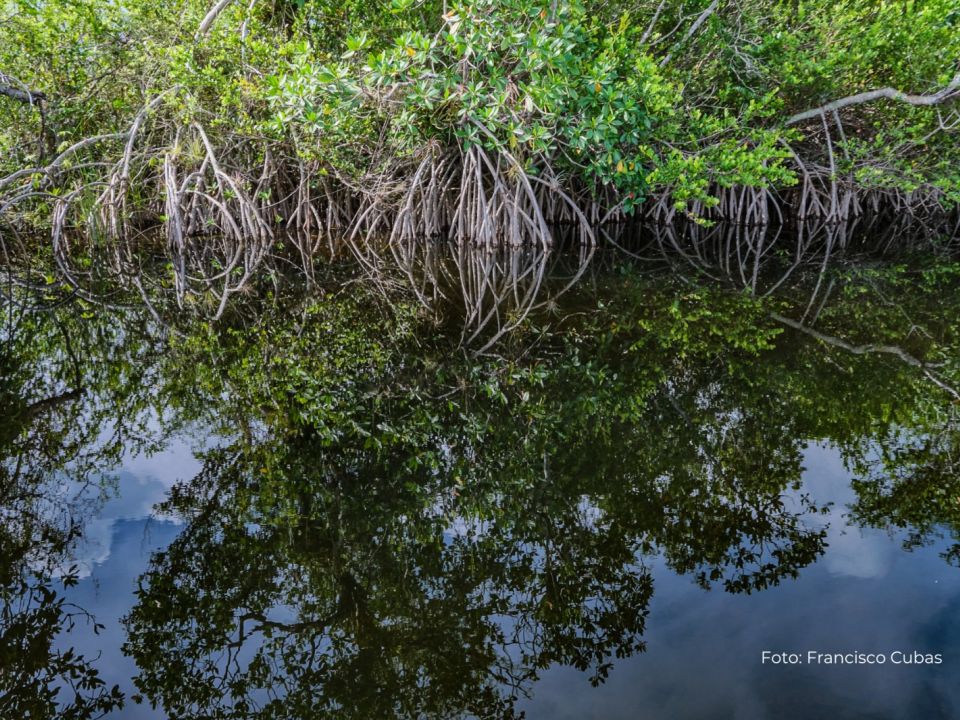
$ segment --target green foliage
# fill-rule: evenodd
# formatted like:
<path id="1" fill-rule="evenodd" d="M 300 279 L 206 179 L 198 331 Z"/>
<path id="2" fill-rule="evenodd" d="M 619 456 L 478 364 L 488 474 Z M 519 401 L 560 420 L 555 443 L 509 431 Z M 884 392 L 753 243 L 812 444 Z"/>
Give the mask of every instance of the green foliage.
<path id="1" fill-rule="evenodd" d="M 324 63 L 304 54 L 276 85 L 274 130 L 297 118 L 319 143 L 336 147 L 375 142 L 355 132 L 360 125 L 370 133 L 384 133 L 397 155 L 405 156 L 433 142 L 469 148 L 472 144 L 515 157 L 528 173 L 536 174 L 547 165 L 593 187 L 614 188 L 628 209 L 643 200 L 651 186 L 674 186 L 678 201 L 704 197 L 711 181 L 724 186 L 743 184 L 760 187 L 791 182 L 792 176 L 780 162 L 790 154 L 777 144 L 784 134 L 746 125 L 731 115 L 704 112 L 685 101 L 682 84 L 670 77 L 640 41 L 644 30 L 626 11 L 616 23 L 608 23 L 578 2 L 484 1 L 449 5 L 438 32 L 400 32 L 390 44 L 375 45 L 368 35 L 347 38 L 347 51 L 336 61 Z M 744 111 L 747 120 L 767 114 L 777 95 L 751 99 Z"/>
<path id="2" fill-rule="evenodd" d="M 769 311 L 796 312 L 803 300 L 762 300 L 707 284 L 685 285 L 625 272 L 600 279 L 601 300 L 532 349 L 490 360 L 454 356 L 426 320 L 402 307 L 396 322 L 368 312 L 372 302 L 330 294 L 298 314 L 282 302 L 241 331 L 229 330 L 179 344 L 172 362 L 193 403 L 218 403 L 218 415 L 236 439 L 206 454 L 203 472 L 179 486 L 164 509 L 185 518 L 186 528 L 168 549 L 154 556 L 127 621 L 129 651 L 140 667 L 138 689 L 173 716 L 272 717 L 413 717 L 423 715 L 514 717 L 516 693 L 554 663 L 576 667 L 602 682 L 616 658 L 642 651 L 646 613 L 655 585 L 638 557 L 656 552 L 675 571 L 730 592 L 759 592 L 801 572 L 823 552 L 824 532 L 806 520 L 824 510 L 800 494 L 804 450 L 812 440 L 831 442 L 860 473 L 858 515 L 866 524 L 908 524 L 923 542 L 937 519 L 957 525 L 950 455 L 956 448 L 949 398 L 911 366 L 878 354 L 851 354 L 782 328 Z M 835 273 L 838 292 L 824 310 L 823 329 L 853 339 L 867 334 L 892 342 L 916 318 L 931 332 L 926 354 L 956 353 L 956 338 L 935 325 L 936 294 L 955 290 L 956 267 L 941 264 L 923 271 L 923 282 L 906 283 L 898 266 Z M 903 433 L 935 437 L 915 444 L 936 452 L 916 452 Z M 259 705 L 255 701 L 269 687 L 279 698 Z M 887 464 L 881 472 L 871 461 L 879 447 Z"/>
<path id="3" fill-rule="evenodd" d="M 34 164 L 81 138 L 125 130 L 145 103 L 163 89 L 178 87 L 159 112 L 167 144 L 190 122 L 202 121 L 217 145 L 241 153 L 235 162 L 251 171 L 267 152 L 319 161 L 319 172 L 357 182 L 417 155 L 477 145 L 515 159 L 525 173 L 557 175 L 565 189 L 619 199 L 627 210 L 652 194 L 668 191 L 680 210 L 694 200 L 711 207 L 719 187 L 784 188 L 794 184 L 799 167 L 794 157 L 865 189 L 936 190 L 945 204 L 960 199 L 960 154 L 951 125 L 956 115 L 956 100 L 928 108 L 883 100 L 845 109 L 837 118 L 825 117 L 836 158 L 828 163 L 826 135 L 819 118 L 795 128 L 783 126 L 787 116 L 840 97 L 884 86 L 920 93 L 941 89 L 955 76 L 960 49 L 954 0 L 918 3 L 826 2 L 720 4 L 622 0 L 615 2 L 519 0 L 440 3 L 435 0 L 305 0 L 229 5 L 202 39 L 193 34 L 211 4 L 204 0 L 49 2 L 3 0 L 0 72 L 47 96 L 45 123 L 35 108 L 0 95 L 0 176 Z M 95 146 L 82 157 L 96 162 L 107 149 Z"/>
<path id="4" fill-rule="evenodd" d="M 132 314 L 122 330 L 111 318 L 91 312 L 85 302 L 69 303 L 70 296 L 50 280 L 41 297 L 15 299 L 5 295 L 0 350 L 0 514 L 5 519 L 0 528 L 0 718 L 94 720 L 122 707 L 124 699 L 118 687 L 105 685 L 95 658 L 65 646 L 75 628 L 103 629 L 95 618 L 68 601 L 60 589 L 76 584 L 79 572 L 71 557 L 82 536 L 83 518 L 98 509 L 111 484 L 109 473 L 128 453 L 151 449 L 156 438 L 146 417 L 153 406 L 143 360 L 156 348 L 144 342 L 142 323 Z M 100 362 L 86 362 L 94 354 Z"/>

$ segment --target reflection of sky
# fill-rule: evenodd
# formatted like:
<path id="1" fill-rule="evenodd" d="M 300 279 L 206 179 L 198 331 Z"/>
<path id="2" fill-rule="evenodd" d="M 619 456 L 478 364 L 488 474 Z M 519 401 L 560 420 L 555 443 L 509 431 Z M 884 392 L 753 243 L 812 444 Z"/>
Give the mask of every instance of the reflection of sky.
<path id="1" fill-rule="evenodd" d="M 887 532 L 876 529 L 861 529 L 846 525 L 847 507 L 855 502 L 856 495 L 848 480 L 849 476 L 838 453 L 827 448 L 815 446 L 808 448 L 804 456 L 805 473 L 802 492 L 809 493 L 817 504 L 833 503 L 828 514 L 810 517 L 807 524 L 826 528 L 829 550 L 821 562 L 822 566 L 835 575 L 863 578 L 876 578 L 884 576 L 899 554 L 897 544 L 891 542 Z"/>
<path id="2" fill-rule="evenodd" d="M 90 626 L 82 623 L 60 640 L 63 645 L 73 647 L 88 657 L 100 657 L 94 664 L 109 688 L 118 683 L 128 699 L 122 711 L 112 716 L 122 720 L 134 720 L 161 719 L 167 717 L 161 710 L 152 710 L 148 705 L 138 705 L 128 700 L 136 691 L 131 680 L 137 671 L 134 662 L 123 654 L 121 648 L 126 639 L 121 619 L 132 607 L 138 577 L 146 568 L 151 553 L 165 547 L 176 538 L 180 528 L 172 522 L 142 518 L 138 520 L 114 519 L 110 524 L 110 539 L 105 559 L 94 566 L 91 574 L 66 593 L 70 601 L 94 613 L 96 620 L 105 627 L 96 635 Z"/>
<path id="3" fill-rule="evenodd" d="M 550 668 L 533 688 L 533 699 L 522 706 L 530 720 L 667 718 L 671 720 L 710 719 L 815 718 L 927 719 L 960 717 L 960 571 L 945 564 L 936 546 L 905 554 L 898 539 L 883 532 L 845 526 L 846 505 L 853 499 L 848 476 L 835 450 L 812 447 L 805 456 L 805 491 L 817 505 L 834 503 L 828 515 L 808 518 L 812 525 L 826 524 L 829 546 L 823 559 L 780 586 L 748 596 L 699 589 L 689 576 L 676 576 L 657 559 L 648 562 L 655 584 L 645 638 L 648 652 L 616 663 L 606 684 L 593 690 L 585 674 L 566 668 Z M 173 445 L 165 454 L 126 462 L 119 481 L 120 498 L 108 502 L 89 530 L 102 549 L 88 557 L 93 571 L 69 592 L 69 599 L 94 612 L 106 629 L 98 636 L 79 626 L 68 639 L 86 655 L 103 654 L 97 664 L 108 684 L 119 683 L 129 697 L 136 668 L 119 650 L 125 638 L 119 620 L 130 608 L 139 575 L 145 570 L 151 552 L 168 544 L 180 530 L 170 521 L 146 518 L 176 478 L 191 477 L 197 465 L 186 445 Z M 761 651 L 888 652 L 916 650 L 944 653 L 944 665 L 929 667 L 764 666 L 760 664 Z M 134 720 L 165 717 L 164 713 L 130 703 L 117 717 Z M 455 535 L 468 529 L 454 526 Z"/>
<path id="4" fill-rule="evenodd" d="M 117 491 L 109 496 L 98 513 L 84 523 L 83 535 L 70 560 L 77 564 L 80 576 L 87 577 L 95 566 L 106 561 L 112 552 L 114 528 L 119 520 L 138 520 L 154 516 L 154 506 L 166 498 L 167 493 L 178 480 L 188 480 L 198 473 L 200 466 L 185 440 L 175 439 L 162 451 L 149 456 L 142 455 L 126 459 L 120 472 L 112 474 L 117 478 Z"/>
<path id="5" fill-rule="evenodd" d="M 128 698 L 135 692 L 131 679 L 136 673 L 136 665 L 120 651 L 125 637 L 120 620 L 131 608 L 137 579 L 147 566 L 151 553 L 167 546 L 179 532 L 179 524 L 175 519 L 156 516 L 155 505 L 165 499 L 169 490 L 178 482 L 194 477 L 201 468 L 187 439 L 174 437 L 160 453 L 125 457 L 121 471 L 112 474 L 116 479 L 116 491 L 109 494 L 99 512 L 85 521 L 82 538 L 71 554 L 70 564 L 76 563 L 81 582 L 66 592 L 69 601 L 91 612 L 104 627 L 97 635 L 88 624 L 80 623 L 68 634 L 60 638 L 61 646 L 74 648 L 88 657 L 99 657 L 95 664 L 108 687 L 118 683 Z M 136 720 L 165 717 L 162 712 L 128 702 L 119 715 L 125 720 Z"/>
<path id="6" fill-rule="evenodd" d="M 527 710 L 529 718 L 668 718 L 679 720 L 690 718 L 952 718 L 960 707 L 960 654 L 957 647 L 960 636 L 955 616 L 960 594 L 958 579 L 944 581 L 951 570 L 929 554 L 920 562 L 895 563 L 884 580 L 839 579 L 816 567 L 795 582 L 748 597 L 701 591 L 691 583 L 654 569 L 657 581 L 648 624 L 646 653 L 619 664 L 599 692 L 591 689 L 582 675 L 565 669 L 552 669 L 543 677 Z M 810 649 L 834 652 L 854 650 L 887 652 L 919 650 L 944 653 L 944 665 L 923 667 L 812 666 L 774 667 L 760 664 L 762 650 L 805 652 Z"/>
<path id="7" fill-rule="evenodd" d="M 836 451 L 814 447 L 805 454 L 804 489 L 816 504 L 835 503 L 829 514 L 809 519 L 813 525 L 828 524 L 826 554 L 817 564 L 802 571 L 799 579 L 749 596 L 728 594 L 719 589 L 704 592 L 688 578 L 675 576 L 659 561 L 653 564 L 654 593 L 647 624 L 647 652 L 616 664 L 606 684 L 594 691 L 583 674 L 564 668 L 550 668 L 535 687 L 533 700 L 524 706 L 529 720 L 668 718 L 672 720 L 727 718 L 734 720 L 809 718 L 920 719 L 960 717 L 960 571 L 945 564 L 935 546 L 906 554 L 900 548 L 900 540 L 882 531 L 845 526 L 846 505 L 854 499 L 848 476 Z M 760 663 L 762 650 L 805 653 L 809 650 L 881 652 L 918 651 L 944 654 L 941 666 L 773 666 Z"/>

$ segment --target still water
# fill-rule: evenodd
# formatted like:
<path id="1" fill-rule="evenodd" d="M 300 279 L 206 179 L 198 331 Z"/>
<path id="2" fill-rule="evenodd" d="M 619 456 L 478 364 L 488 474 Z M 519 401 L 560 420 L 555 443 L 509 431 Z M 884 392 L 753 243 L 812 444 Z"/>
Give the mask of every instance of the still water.
<path id="1" fill-rule="evenodd" d="M 201 289 L 178 299 L 160 268 L 136 287 L 100 277 L 80 291 L 53 273 L 8 267 L 2 346 L 0 717 L 155 718 L 471 717 L 584 718 L 953 718 L 960 712 L 960 494 L 958 417 L 960 269 L 943 239 L 904 251 L 819 237 L 736 247 L 713 235 L 611 247 L 591 253 L 474 252 L 431 246 L 331 261 L 309 289 L 267 273 L 212 320 L 221 303 Z M 811 660 L 818 653 L 879 655 L 884 664 L 828 664 Z M 795 665 L 764 658 L 795 652 Z"/>

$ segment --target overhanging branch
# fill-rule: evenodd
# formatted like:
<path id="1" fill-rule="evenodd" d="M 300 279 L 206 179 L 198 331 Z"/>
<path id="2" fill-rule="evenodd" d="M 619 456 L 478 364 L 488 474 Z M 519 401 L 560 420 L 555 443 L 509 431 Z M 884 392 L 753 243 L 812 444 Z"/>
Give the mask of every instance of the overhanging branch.
<path id="1" fill-rule="evenodd" d="M 4 85 L 0 85 L 0 95 L 8 97 L 20 102 L 33 105 L 43 101 L 45 97 L 44 93 L 20 89 Z"/>
<path id="2" fill-rule="evenodd" d="M 954 97 L 960 96 L 960 72 L 957 72 L 951 82 L 943 88 L 935 93 L 924 95 L 911 95 L 890 87 L 886 87 L 849 96 L 833 101 L 817 108 L 810 109 L 793 115 L 785 121 L 785 125 L 791 125 L 851 106 L 863 104 L 885 98 L 898 101 L 917 106 L 930 106 L 939 104 Z"/>

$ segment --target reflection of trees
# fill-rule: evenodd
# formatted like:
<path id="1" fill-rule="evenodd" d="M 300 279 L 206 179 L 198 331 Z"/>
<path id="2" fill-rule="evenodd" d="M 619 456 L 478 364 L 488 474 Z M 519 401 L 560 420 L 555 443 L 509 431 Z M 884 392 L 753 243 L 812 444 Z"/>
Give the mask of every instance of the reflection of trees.
<path id="1" fill-rule="evenodd" d="M 791 400 L 816 407 L 821 416 L 803 430 L 805 437 L 831 440 L 841 448 L 853 473 L 857 498 L 851 509 L 853 520 L 861 525 L 906 532 L 905 549 L 931 544 L 946 534 L 954 540 L 943 556 L 951 563 L 960 564 L 960 466 L 960 439 L 956 404 L 960 397 L 960 266 L 955 260 L 956 234 L 950 226 L 923 226 L 903 217 L 892 223 L 876 217 L 866 228 L 854 223 L 817 227 L 804 224 L 773 237 L 748 228 L 730 226 L 662 228 L 651 232 L 646 243 L 635 243 L 648 255 L 660 253 L 675 271 L 718 280 L 764 297 L 776 291 L 782 303 L 768 315 L 788 331 L 777 343 L 782 348 L 797 346 L 783 361 L 794 365 L 779 381 L 798 387 Z M 771 366 L 766 362 L 754 368 L 762 373 Z M 801 334 L 812 340 L 797 344 Z M 878 263 L 881 256 L 893 262 Z"/>
<path id="2" fill-rule="evenodd" d="M 15 291 L 4 297 L 0 353 L 0 718 L 98 718 L 123 703 L 118 688 L 106 688 L 92 659 L 70 649 L 61 649 L 61 639 L 78 624 L 96 624 L 93 616 L 67 602 L 57 586 L 68 587 L 77 581 L 77 569 L 70 567 L 72 552 L 82 535 L 84 520 L 100 503 L 105 475 L 125 451 L 142 446 L 147 440 L 136 417 L 147 396 L 140 378 L 150 365 L 141 361 L 146 351 L 134 321 L 120 330 L 113 318 L 85 315 L 77 304 L 63 303 L 51 287 L 47 306 L 28 307 L 24 293 Z"/>
<path id="3" fill-rule="evenodd" d="M 324 710 L 352 717 L 456 716 L 465 711 L 496 718 L 511 714 L 510 686 L 520 691 L 538 669 L 557 661 L 586 668 L 612 653 L 628 654 L 636 650 L 651 586 L 648 574 L 633 565 L 630 551 L 600 544 L 600 536 L 581 525 L 567 528 L 548 546 L 521 543 L 506 527 L 472 528 L 454 536 L 443 534 L 450 518 L 436 511 L 431 497 L 368 469 L 330 477 L 315 472 L 324 458 L 304 444 L 259 450 L 291 464 L 290 475 L 255 481 L 260 456 L 225 462 L 221 455 L 209 462 L 204 475 L 175 499 L 180 510 L 198 513 L 183 535 L 155 561 L 129 623 L 131 649 L 142 671 L 139 682 L 147 696 L 161 700 L 172 717 L 208 714 L 247 715 L 307 717 Z M 283 509 L 290 503 L 294 512 L 244 513 L 241 507 L 264 502 L 266 493 Z M 184 690 L 175 691 L 172 662 Z"/>
<path id="4" fill-rule="evenodd" d="M 960 565 L 960 427 L 957 409 L 953 407 L 945 420 L 923 434 L 910 437 L 895 435 L 871 446 L 859 462 L 853 485 L 857 493 L 857 500 L 851 509 L 854 520 L 862 525 L 907 531 L 903 546 L 909 549 L 930 544 L 948 534 L 952 542 L 944 552 L 945 559 L 953 565 Z"/>
<path id="5" fill-rule="evenodd" d="M 954 540 L 944 554 L 951 563 L 960 562 L 960 488 L 958 413 L 960 378 L 960 265 L 944 257 L 930 262 L 929 256 L 907 265 L 822 271 L 829 281 L 817 285 L 835 289 L 835 300 L 822 303 L 804 327 L 789 319 L 784 324 L 815 340 L 812 348 L 833 365 L 832 372 L 823 374 L 817 385 L 867 409 L 859 426 L 845 433 L 823 434 L 839 442 L 854 476 L 852 484 L 857 496 L 851 508 L 852 520 L 862 525 L 904 532 L 906 549 L 930 544 L 946 533 Z M 835 412 L 835 417 L 849 426 L 853 412 Z"/>
<path id="6" fill-rule="evenodd" d="M 4 369 L 0 400 L 3 433 L 0 442 L 0 559 L 0 717 L 63 718 L 94 718 L 119 705 L 120 699 L 117 689 L 107 690 L 90 660 L 74 652 L 56 649 L 55 638 L 79 620 L 92 620 L 81 610 L 68 605 L 46 578 L 80 533 L 70 507 L 37 473 L 49 469 L 49 457 L 34 458 L 34 453 L 57 452 L 40 438 L 42 425 L 58 425 L 52 417 L 78 396 L 71 391 L 31 401 L 19 394 L 18 375 L 22 371 L 6 353 L 0 357 Z M 66 587 L 76 580 L 70 571 L 60 579 Z M 65 694 L 65 701 L 58 701 L 58 693 Z"/>
<path id="7" fill-rule="evenodd" d="M 703 342 L 699 318 L 681 334 L 668 313 L 646 324 L 660 339 L 648 348 L 639 329 L 580 348 L 574 340 L 551 361 L 520 365 L 445 362 L 431 373 L 381 327 L 358 328 L 350 304 L 329 299 L 311 323 L 297 324 L 295 335 L 278 328 L 278 320 L 212 341 L 212 357 L 229 357 L 232 369 L 226 417 L 248 415 L 250 408 L 270 408 L 236 444 L 208 455 L 203 473 L 174 492 L 169 508 L 189 521 L 182 535 L 154 558 L 128 622 L 129 648 L 141 669 L 138 686 L 172 716 L 275 717 L 506 716 L 540 671 L 554 663 L 577 667 L 602 681 L 615 659 L 641 651 L 645 613 L 654 586 L 641 558 L 659 552 L 675 570 L 734 592 L 760 590 L 795 575 L 822 552 L 824 532 L 805 526 L 804 515 L 817 509 L 806 498 L 786 498 L 799 479 L 802 439 L 778 421 L 769 385 L 750 385 L 745 366 L 726 371 L 717 354 L 719 338 Z M 724 317 L 726 335 L 744 330 L 756 319 L 738 305 L 739 316 Z M 207 350 L 183 363 L 201 378 L 216 378 L 202 366 Z M 215 379 L 204 391 L 222 398 L 222 385 Z M 269 368 L 251 362 L 270 353 Z"/>
<path id="8" fill-rule="evenodd" d="M 939 265 L 919 275 L 826 262 L 840 236 L 824 245 L 802 235 L 795 253 L 779 254 L 774 245 L 744 245 L 709 229 L 697 238 L 651 238 L 647 250 L 679 244 L 698 277 L 708 267 L 735 293 L 685 277 L 647 277 L 610 256 L 581 258 L 555 279 L 558 256 L 522 252 L 418 258 L 395 246 L 397 264 L 419 291 L 414 300 L 374 266 L 381 293 L 356 283 L 343 292 L 270 300 L 251 293 L 251 317 L 233 307 L 215 327 L 192 321 L 185 309 L 170 346 L 158 354 L 139 315 L 24 314 L 9 334 L 0 387 L 4 512 L 25 519 L 9 540 L 14 566 L 3 578 L 10 626 L 31 615 L 14 604 L 26 602 L 62 626 L 71 611 L 46 594 L 52 584 L 25 573 L 39 556 L 58 566 L 81 526 L 85 508 L 60 502 L 53 479 L 94 480 L 129 447 L 149 447 L 153 436 L 141 421 L 149 407 L 163 407 L 165 430 L 198 417 L 229 442 L 206 454 L 203 473 L 175 490 L 168 507 L 186 520 L 183 535 L 154 557 L 126 626 L 143 693 L 174 717 L 269 717 L 510 716 L 517 698 L 552 663 L 577 667 L 599 683 L 617 658 L 640 652 L 653 582 L 647 559 L 654 554 L 701 585 L 736 592 L 757 592 L 798 574 L 823 552 L 824 532 L 806 518 L 821 509 L 800 493 L 803 451 L 808 440 L 830 440 L 857 472 L 857 517 L 866 524 L 909 528 L 922 543 L 944 522 L 957 526 L 951 398 L 929 375 L 956 384 L 956 278 Z M 502 355 L 467 359 L 436 322 L 446 295 L 482 344 L 508 326 L 514 332 L 484 350 Z M 36 683 L 58 684 L 62 665 L 51 653 L 34 655 Z M 56 527 L 61 545 L 55 549 L 41 529 Z M 742 265 L 730 248 L 754 248 Z M 804 258 L 812 254 L 818 274 L 810 279 Z"/>
<path id="9" fill-rule="evenodd" d="M 0 528 L 0 717 L 69 718 L 78 720 L 97 717 L 121 705 L 122 698 L 117 687 L 107 688 L 91 660 L 72 650 L 60 650 L 55 647 L 57 636 L 72 629 L 76 622 L 94 622 L 93 618 L 81 609 L 66 603 L 63 597 L 29 565 L 40 540 L 44 542 L 43 552 L 49 555 L 63 552 L 73 539 L 72 531 L 61 535 L 60 528 L 28 528 L 22 524 L 16 529 L 40 536 L 26 539 L 11 532 L 6 528 Z M 61 577 L 62 584 L 67 587 L 75 581 L 75 576 L 68 574 Z"/>
<path id="10" fill-rule="evenodd" d="M 594 285 L 603 294 L 604 310 L 559 317 L 562 334 L 540 334 L 536 353 L 478 361 L 453 358 L 417 330 L 417 314 L 395 303 L 389 323 L 375 320 L 362 296 L 327 297 L 290 320 L 282 307 L 250 326 L 187 342 L 180 379 L 200 405 L 222 400 L 220 420 L 238 430 L 236 443 L 208 455 L 203 474 L 178 488 L 169 505 L 188 521 L 183 535 L 154 559 L 128 621 L 129 649 L 141 667 L 140 688 L 174 717 L 441 716 L 505 716 L 544 668 L 555 663 L 581 668 L 600 682 L 616 658 L 639 652 L 653 582 L 642 558 L 658 553 L 673 570 L 730 592 L 756 592 L 796 575 L 822 553 L 825 532 L 805 519 L 821 509 L 801 493 L 802 456 L 808 440 L 829 440 L 861 470 L 877 442 L 892 460 L 884 479 L 911 465 L 902 434 L 932 428 L 951 398 L 921 372 L 928 361 L 949 377 L 952 335 L 930 321 L 950 283 L 868 273 L 866 282 L 841 271 L 830 298 L 805 322 L 844 342 L 829 344 L 776 318 L 802 318 L 810 287 L 790 281 L 778 301 L 670 280 L 652 281 L 622 269 Z M 895 346 L 902 346 L 921 366 L 893 353 L 853 353 L 846 347 L 874 343 Z M 904 322 L 932 328 L 921 341 L 904 332 Z"/>
<path id="11" fill-rule="evenodd" d="M 155 559 L 129 622 L 129 648 L 141 669 L 140 688 L 176 718 L 232 711 L 235 716 L 307 717 L 321 709 L 347 717 L 506 715 L 517 692 L 522 692 L 544 667 L 557 662 L 590 671 L 597 681 L 605 677 L 613 659 L 638 652 L 653 581 L 636 558 L 645 550 L 662 549 L 678 570 L 695 572 L 705 585 L 722 578 L 733 592 L 765 587 L 814 560 L 822 548 L 822 534 L 807 529 L 765 481 L 749 488 L 734 488 L 722 480 L 695 488 L 690 475 L 676 482 L 623 485 L 623 473 L 584 493 L 586 482 L 550 472 L 533 478 L 500 473 L 522 469 L 511 459 L 491 477 L 466 477 L 428 493 L 408 487 L 412 481 L 436 488 L 436 478 L 382 474 L 370 467 L 328 476 L 316 472 L 332 458 L 306 444 L 253 448 L 249 456 L 211 458 L 203 475 L 180 491 L 173 504 L 192 520 L 184 534 Z M 265 451 L 272 465 L 290 468 L 268 479 L 256 477 Z"/>

